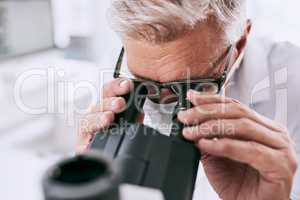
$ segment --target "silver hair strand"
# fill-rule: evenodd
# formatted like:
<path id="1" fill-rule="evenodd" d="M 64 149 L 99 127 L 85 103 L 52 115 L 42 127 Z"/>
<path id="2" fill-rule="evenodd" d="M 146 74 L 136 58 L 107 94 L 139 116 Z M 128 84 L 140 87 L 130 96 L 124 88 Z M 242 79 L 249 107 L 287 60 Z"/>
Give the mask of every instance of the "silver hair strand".
<path id="1" fill-rule="evenodd" d="M 112 5 L 109 12 L 109 19 L 111 22 L 113 29 L 122 36 L 128 36 L 137 39 L 141 39 L 152 42 L 157 43 L 170 41 L 175 39 L 185 32 L 194 28 L 198 24 L 207 20 L 210 16 L 214 16 L 216 20 L 224 32 L 226 41 L 232 43 L 240 37 L 243 32 L 246 19 L 245 0 L 112 0 Z"/>

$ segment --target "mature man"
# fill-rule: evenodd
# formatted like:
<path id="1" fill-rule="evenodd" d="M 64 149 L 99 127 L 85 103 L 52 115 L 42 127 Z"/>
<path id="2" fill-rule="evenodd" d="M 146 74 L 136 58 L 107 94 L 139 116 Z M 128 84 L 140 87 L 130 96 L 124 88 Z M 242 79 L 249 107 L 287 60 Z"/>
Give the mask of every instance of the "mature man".
<path id="1" fill-rule="evenodd" d="M 124 44 L 129 72 L 136 78 L 166 83 L 182 80 L 191 79 L 199 82 L 201 90 L 190 90 L 187 95 L 188 100 L 196 107 L 179 113 L 178 119 L 188 126 L 182 131 L 187 140 L 194 141 L 203 154 L 201 162 L 208 181 L 220 198 L 225 200 L 242 199 L 260 199 L 275 200 L 300 199 L 296 194 L 299 189 L 293 182 L 297 167 L 296 155 L 294 144 L 299 137 L 300 121 L 298 116 L 300 104 L 297 100 L 300 96 L 296 86 L 300 84 L 297 65 L 300 61 L 300 50 L 289 44 L 276 44 L 267 40 L 251 41 L 247 45 L 252 23 L 246 17 L 245 0 L 114 0 L 112 6 L 111 13 L 114 28 L 120 35 Z M 78 151 L 85 151 L 96 132 L 109 126 L 114 121 L 114 115 L 123 109 L 126 103 L 120 96 L 129 92 L 132 84 L 130 80 L 121 78 L 113 80 L 103 88 L 103 98 L 99 105 L 95 106 L 85 118 L 86 123 L 80 128 Z M 158 104 L 169 103 L 170 97 L 173 93 L 170 89 L 161 89 L 159 102 L 147 101 L 148 107 L 145 111 L 144 122 L 158 129 L 163 133 L 168 134 L 169 129 L 161 124 L 170 122 L 170 114 L 166 111 L 169 104 L 162 106 Z M 203 83 L 204 79 L 220 80 L 223 76 L 227 78 L 222 85 L 215 85 L 210 81 Z M 200 197 L 205 184 L 201 185 L 201 180 L 198 184 Z"/>

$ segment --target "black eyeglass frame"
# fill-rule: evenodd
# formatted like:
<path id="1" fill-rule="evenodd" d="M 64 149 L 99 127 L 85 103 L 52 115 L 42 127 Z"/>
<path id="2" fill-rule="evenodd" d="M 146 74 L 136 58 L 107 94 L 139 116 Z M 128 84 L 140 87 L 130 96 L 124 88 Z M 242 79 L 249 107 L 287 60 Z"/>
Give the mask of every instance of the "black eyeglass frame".
<path id="1" fill-rule="evenodd" d="M 232 59 L 235 45 L 230 45 L 227 49 L 227 50 L 215 64 L 216 65 L 220 65 L 223 60 L 226 60 L 225 68 L 223 74 L 218 78 L 204 78 L 185 80 L 180 80 L 163 83 L 156 81 L 146 79 L 142 78 L 128 78 L 130 80 L 142 83 L 155 85 L 159 90 L 164 89 L 170 89 L 175 93 L 177 92 L 175 91 L 174 90 L 174 86 L 192 84 L 217 84 L 218 88 L 218 90 L 216 94 L 220 93 L 227 79 L 228 74 L 230 73 L 231 65 L 233 64 Z M 119 77 L 122 75 L 120 72 L 125 52 L 124 46 L 121 51 L 117 62 L 115 68 L 114 74 L 114 78 L 126 78 L 128 77 Z"/>

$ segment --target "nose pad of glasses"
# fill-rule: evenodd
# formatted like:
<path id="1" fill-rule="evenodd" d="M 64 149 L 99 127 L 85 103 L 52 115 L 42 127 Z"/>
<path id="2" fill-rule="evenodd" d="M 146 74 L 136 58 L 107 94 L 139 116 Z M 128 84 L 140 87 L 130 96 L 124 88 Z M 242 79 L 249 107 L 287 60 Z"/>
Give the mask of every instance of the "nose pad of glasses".
<path id="1" fill-rule="evenodd" d="M 144 83 L 147 89 L 148 92 L 147 96 L 148 94 L 148 98 L 153 99 L 159 99 L 160 97 L 160 87 L 155 84 L 150 82 L 145 82 L 147 83 Z"/>
<path id="2" fill-rule="evenodd" d="M 187 85 L 181 84 L 175 84 L 170 87 L 173 93 L 178 97 L 180 97 L 185 96 L 189 88 L 187 88 Z"/>

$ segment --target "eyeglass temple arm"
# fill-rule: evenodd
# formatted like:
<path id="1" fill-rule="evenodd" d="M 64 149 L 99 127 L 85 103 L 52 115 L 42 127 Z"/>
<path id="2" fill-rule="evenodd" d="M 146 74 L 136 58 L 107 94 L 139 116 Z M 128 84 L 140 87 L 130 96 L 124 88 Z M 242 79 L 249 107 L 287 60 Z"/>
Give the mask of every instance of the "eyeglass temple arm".
<path id="1" fill-rule="evenodd" d="M 115 78 L 119 78 L 120 74 L 120 70 L 122 65 L 123 58 L 125 51 L 124 47 L 123 46 L 119 55 L 119 57 L 117 61 L 113 77 Z"/>
<path id="2" fill-rule="evenodd" d="M 231 70 L 229 69 L 233 62 L 233 54 L 235 46 L 236 45 L 231 45 L 229 51 L 227 55 L 228 55 L 227 59 L 225 72 L 224 74 L 226 77 L 229 72 Z"/>

